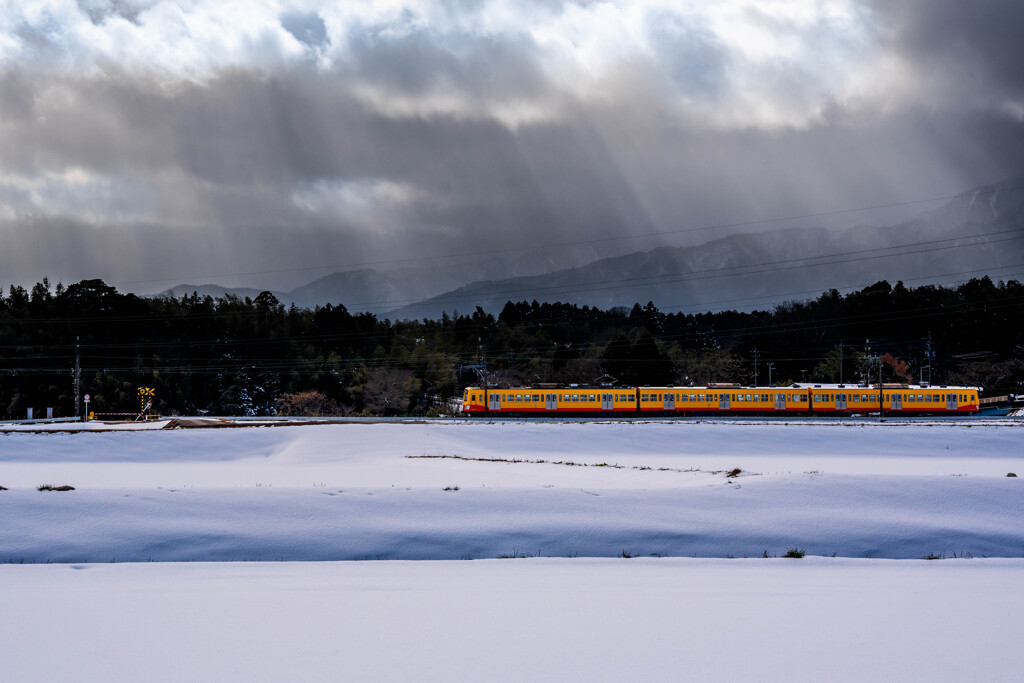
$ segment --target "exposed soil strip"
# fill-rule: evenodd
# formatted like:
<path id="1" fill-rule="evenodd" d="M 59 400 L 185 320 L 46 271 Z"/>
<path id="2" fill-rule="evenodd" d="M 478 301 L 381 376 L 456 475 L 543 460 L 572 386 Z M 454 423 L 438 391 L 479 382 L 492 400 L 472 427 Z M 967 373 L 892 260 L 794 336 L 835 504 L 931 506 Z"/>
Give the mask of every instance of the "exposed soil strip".
<path id="1" fill-rule="evenodd" d="M 684 469 L 663 467 L 655 468 L 648 466 L 624 466 L 619 464 L 599 463 L 584 463 L 567 460 L 560 460 L 503 458 L 471 457 L 448 454 L 424 454 L 422 455 L 408 455 L 404 457 L 411 459 L 450 459 L 467 461 L 510 463 L 545 464 L 560 465 L 574 467 L 593 467 L 617 469 L 627 469 L 643 471 L 668 471 L 682 473 L 695 473 L 700 472 L 715 475 L 725 473 L 727 478 L 739 477 L 741 473 L 745 476 L 756 476 L 761 473 L 744 472 L 739 467 L 731 470 L 716 470 L 710 471 L 693 468 Z"/>

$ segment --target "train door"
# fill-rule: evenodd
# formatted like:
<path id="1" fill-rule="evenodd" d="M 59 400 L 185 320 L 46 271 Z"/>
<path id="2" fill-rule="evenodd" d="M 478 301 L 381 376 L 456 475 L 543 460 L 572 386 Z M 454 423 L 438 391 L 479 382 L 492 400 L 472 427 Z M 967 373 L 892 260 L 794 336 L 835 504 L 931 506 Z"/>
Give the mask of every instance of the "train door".
<path id="1" fill-rule="evenodd" d="M 557 410 L 557 394 L 549 393 L 545 395 L 545 410 Z"/>
<path id="2" fill-rule="evenodd" d="M 730 394 L 726 392 L 720 392 L 719 395 L 719 410 L 730 410 Z"/>
<path id="3" fill-rule="evenodd" d="M 890 395 L 892 396 L 891 409 L 896 410 L 902 410 L 903 396 L 900 392 L 894 392 Z"/>
<path id="4" fill-rule="evenodd" d="M 774 397 L 775 404 L 774 405 L 775 410 L 786 410 L 786 393 L 776 393 Z"/>
<path id="5" fill-rule="evenodd" d="M 847 407 L 847 395 L 844 393 L 837 393 L 835 397 L 835 408 L 838 410 L 845 410 Z"/>
<path id="6" fill-rule="evenodd" d="M 488 410 L 501 410 L 501 394 L 494 392 L 488 392 Z"/>
<path id="7" fill-rule="evenodd" d="M 614 410 L 614 395 L 610 393 L 604 393 L 601 395 L 602 401 L 602 410 Z"/>
<path id="8" fill-rule="evenodd" d="M 948 393 L 947 396 L 946 406 L 947 410 L 957 410 L 958 406 L 957 400 L 959 396 L 955 393 Z"/>
<path id="9" fill-rule="evenodd" d="M 663 408 L 666 410 L 671 410 L 675 408 L 675 393 L 665 393 L 663 396 Z"/>

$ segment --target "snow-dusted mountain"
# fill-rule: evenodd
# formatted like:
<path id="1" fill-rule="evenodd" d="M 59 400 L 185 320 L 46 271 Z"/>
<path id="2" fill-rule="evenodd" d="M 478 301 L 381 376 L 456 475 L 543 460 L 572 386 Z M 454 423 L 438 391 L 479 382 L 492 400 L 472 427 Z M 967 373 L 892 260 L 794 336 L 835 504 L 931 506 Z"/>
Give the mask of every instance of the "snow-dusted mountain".
<path id="1" fill-rule="evenodd" d="M 977 188 L 907 222 L 889 226 L 858 226 L 844 229 L 802 228 L 730 235 L 694 246 L 667 246 L 604 258 L 593 244 L 569 250 L 544 250 L 491 254 L 458 264 L 417 265 L 388 271 L 365 269 L 332 273 L 288 292 L 272 292 L 282 303 L 308 307 L 329 303 L 397 318 L 437 317 L 444 311 L 469 311 L 478 306 L 495 313 L 509 300 L 563 301 L 608 307 L 653 301 L 663 310 L 752 309 L 790 300 L 812 297 L 825 290 L 864 287 L 882 279 L 915 285 L 952 282 L 989 273 L 993 278 L 1019 276 L 1024 267 L 1024 187 L 1024 181 Z M 227 288 L 216 285 L 178 285 L 159 294 L 174 296 L 191 293 L 256 297 L 260 290 L 253 288 Z"/>
<path id="2" fill-rule="evenodd" d="M 536 276 L 474 282 L 434 298 L 406 306 L 392 315 L 401 318 L 435 317 L 442 311 L 471 310 L 478 305 L 495 313 L 509 300 L 555 300 L 608 307 L 653 301 L 663 310 L 752 309 L 783 301 L 812 297 L 829 288 L 861 288 L 882 279 L 914 285 L 951 282 L 989 273 L 995 279 L 1024 272 L 1024 183 L 1003 186 L 980 188 L 907 222 L 891 226 L 859 226 L 842 229 L 805 228 L 733 235 L 695 246 L 659 248 L 596 261 L 584 266 Z"/>

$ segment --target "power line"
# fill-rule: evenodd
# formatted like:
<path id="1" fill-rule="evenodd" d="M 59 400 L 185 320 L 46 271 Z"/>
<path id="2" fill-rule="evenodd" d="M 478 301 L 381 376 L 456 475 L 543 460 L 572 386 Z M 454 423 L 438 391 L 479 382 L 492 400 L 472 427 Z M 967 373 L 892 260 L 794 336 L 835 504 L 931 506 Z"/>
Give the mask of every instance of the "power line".
<path id="1" fill-rule="evenodd" d="M 1021 190 L 1024 186 L 1013 186 L 1004 188 L 977 191 L 920 199 L 762 219 L 712 224 L 630 235 L 569 241 L 449 254 L 443 254 L 393 259 L 307 267 L 185 276 L 155 279 L 124 280 L 110 283 L 116 285 L 138 284 L 182 280 L 304 272 L 411 263 L 422 261 L 487 256 L 500 254 L 594 244 L 743 227 L 850 214 L 875 210 L 905 207 L 974 196 Z"/>
<path id="2" fill-rule="evenodd" d="M 949 249 L 990 245 L 1024 238 L 1019 228 L 993 232 L 914 242 L 892 246 L 823 254 L 749 264 L 677 272 L 658 275 L 627 278 L 592 280 L 576 284 L 518 289 L 508 289 L 485 292 L 483 296 L 500 298 L 546 293 L 565 294 L 644 286 L 653 286 L 726 277 L 737 277 L 761 274 L 778 271 L 784 266 L 801 263 L 803 268 L 818 267 L 939 251 Z M 148 314 L 138 316 L 35 318 L 27 320 L 8 320 L 13 324 L 28 324 L 70 322 L 101 320 L 105 322 L 120 322 L 136 320 L 172 319 L 178 317 L 199 319 L 223 316 L 223 312 L 213 311 L 201 314 L 173 313 L 161 318 Z M 480 294 L 465 294 L 417 299 L 403 299 L 353 303 L 351 307 L 430 303 L 441 304 L 480 300 Z M 992 239 L 965 244 L 957 243 L 966 240 L 999 236 L 1012 235 L 1001 239 Z M 931 247 L 893 253 L 877 253 L 930 245 Z M 251 317 L 261 315 L 257 312 L 246 311 L 243 315 Z M 804 263 L 822 259 L 839 259 L 818 263 Z M 745 272 L 730 272 L 752 268 L 762 268 Z M 944 246 L 933 246 L 949 243 Z"/>

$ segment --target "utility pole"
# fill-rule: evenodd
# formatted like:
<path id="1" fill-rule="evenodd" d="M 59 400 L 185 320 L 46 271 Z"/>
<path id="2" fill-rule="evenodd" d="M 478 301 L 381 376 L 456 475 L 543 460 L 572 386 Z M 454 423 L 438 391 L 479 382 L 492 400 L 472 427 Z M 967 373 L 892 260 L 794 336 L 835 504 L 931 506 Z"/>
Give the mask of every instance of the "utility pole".
<path id="1" fill-rule="evenodd" d="M 931 364 L 934 354 L 932 346 L 931 332 L 929 331 L 926 343 L 926 354 L 927 382 L 930 386 L 932 381 Z M 923 385 L 924 381 L 924 373 L 925 367 L 922 367 L 921 374 L 922 375 L 921 382 Z"/>
<path id="2" fill-rule="evenodd" d="M 757 377 L 758 379 L 758 366 L 759 352 L 756 346 L 753 352 L 754 378 L 754 387 L 758 386 Z"/>
<path id="3" fill-rule="evenodd" d="M 870 339 L 865 339 L 865 351 L 866 381 L 866 386 L 870 387 L 870 375 L 871 363 L 875 357 L 871 355 L 871 344 Z"/>
<path id="4" fill-rule="evenodd" d="M 768 372 L 769 380 L 768 384 L 769 386 L 773 386 L 772 381 L 772 371 L 774 366 L 774 362 L 768 362 L 766 364 L 768 368 Z"/>
<path id="5" fill-rule="evenodd" d="M 844 384 L 843 379 L 843 340 L 841 339 L 839 347 L 840 351 L 839 362 L 839 382 L 841 385 Z"/>
<path id="6" fill-rule="evenodd" d="M 74 410 L 74 416 L 76 419 L 80 419 L 80 395 L 81 379 L 80 356 L 80 347 L 79 342 L 80 338 L 76 335 L 76 353 L 75 360 L 74 383 L 74 395 L 75 399 Z"/>

